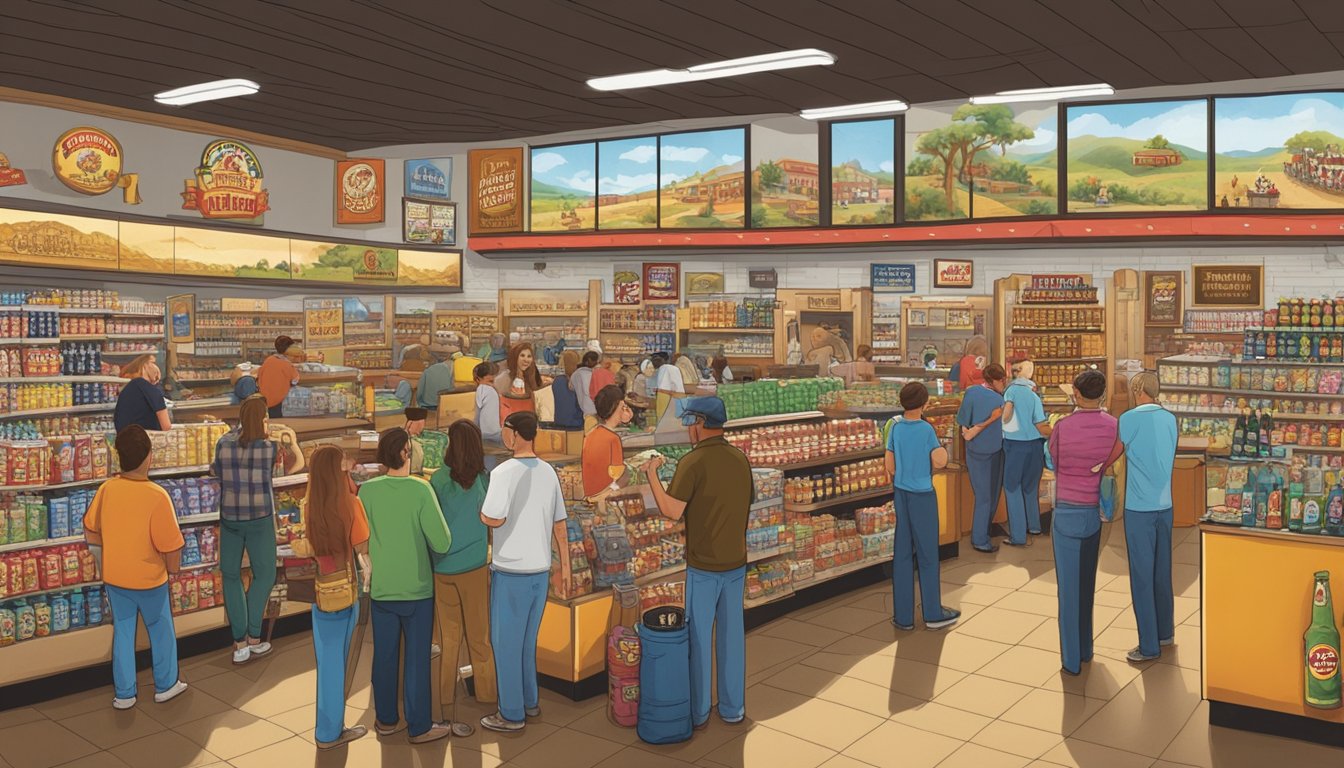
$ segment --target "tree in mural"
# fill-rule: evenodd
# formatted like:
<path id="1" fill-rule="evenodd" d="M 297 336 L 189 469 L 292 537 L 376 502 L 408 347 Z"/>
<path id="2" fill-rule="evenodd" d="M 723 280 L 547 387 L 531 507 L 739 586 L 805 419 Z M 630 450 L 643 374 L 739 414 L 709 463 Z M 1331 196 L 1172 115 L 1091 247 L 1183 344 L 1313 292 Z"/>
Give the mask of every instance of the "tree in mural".
<path id="1" fill-rule="evenodd" d="M 1148 140 L 1144 146 L 1148 149 L 1159 150 L 1165 150 L 1170 148 L 1170 141 L 1160 134 L 1157 134 Z"/>
<path id="2" fill-rule="evenodd" d="M 947 126 L 922 134 L 916 143 L 915 151 L 935 159 L 942 164 L 942 187 L 948 210 L 956 210 L 955 191 L 955 182 L 959 175 L 958 160 L 962 158 L 962 152 L 980 134 L 978 129 L 974 124 L 963 122 L 955 122 Z"/>
<path id="3" fill-rule="evenodd" d="M 760 164 L 758 170 L 761 190 L 780 189 L 784 183 L 784 173 L 782 167 L 773 161 L 768 161 Z"/>
<path id="4" fill-rule="evenodd" d="M 974 167 L 975 157 L 981 151 L 994 147 L 999 149 L 1001 157 L 1006 156 L 1007 147 L 1011 144 L 1033 138 L 1035 134 L 1033 129 L 1015 120 L 1015 116 L 1011 109 L 1004 105 L 974 105 L 968 104 L 958 108 L 951 117 L 955 121 L 971 122 L 979 129 L 980 134 L 966 150 L 964 168 Z"/>
<path id="5" fill-rule="evenodd" d="M 953 113 L 951 124 L 922 135 L 916 144 L 916 151 L 941 161 L 943 166 L 943 190 L 949 210 L 955 210 L 954 186 L 956 179 L 969 184 L 975 169 L 977 154 L 992 148 L 998 148 L 1001 155 L 1006 155 L 1006 148 L 1011 144 L 1033 138 L 1035 134 L 1032 128 L 1016 121 L 1013 111 L 1005 105 L 968 105 L 959 108 Z"/>
<path id="6" fill-rule="evenodd" d="M 1294 154 L 1301 153 L 1308 149 L 1319 151 L 1330 145 L 1340 143 L 1340 138 L 1326 131 L 1302 131 L 1288 138 L 1284 144 L 1285 148 Z"/>

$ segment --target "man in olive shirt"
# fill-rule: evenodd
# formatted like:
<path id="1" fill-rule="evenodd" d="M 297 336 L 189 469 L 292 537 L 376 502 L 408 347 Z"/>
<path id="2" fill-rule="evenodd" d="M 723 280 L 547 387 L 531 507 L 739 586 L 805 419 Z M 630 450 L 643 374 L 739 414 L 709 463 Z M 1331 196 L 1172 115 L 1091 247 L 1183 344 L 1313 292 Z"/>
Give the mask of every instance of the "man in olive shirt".
<path id="1" fill-rule="evenodd" d="M 660 512 L 673 521 L 685 517 L 687 574 L 686 600 L 690 647 L 691 692 L 693 722 L 697 728 L 707 725 L 711 704 L 710 674 L 713 650 L 717 647 L 717 684 L 719 716 L 727 724 L 738 724 L 745 718 L 745 643 L 743 603 L 747 557 L 746 532 L 754 490 L 750 467 L 746 456 L 722 437 L 727 409 L 717 396 L 687 398 L 676 401 L 684 425 L 688 427 L 694 449 L 679 461 L 669 488 L 665 490 L 656 473 L 663 459 L 653 459 L 643 467 Z"/>

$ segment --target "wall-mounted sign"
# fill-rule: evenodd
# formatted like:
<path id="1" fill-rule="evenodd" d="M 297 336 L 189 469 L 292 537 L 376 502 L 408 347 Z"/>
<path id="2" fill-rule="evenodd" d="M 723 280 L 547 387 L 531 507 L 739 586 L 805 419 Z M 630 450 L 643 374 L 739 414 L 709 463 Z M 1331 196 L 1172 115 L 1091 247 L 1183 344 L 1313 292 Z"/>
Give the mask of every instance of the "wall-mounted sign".
<path id="1" fill-rule="evenodd" d="M 641 288 L 642 284 L 641 273 L 639 267 L 617 265 L 613 269 L 613 303 L 618 304 L 638 304 L 641 299 Z"/>
<path id="2" fill-rule="evenodd" d="M 686 277 L 686 295 L 705 295 L 722 294 L 725 290 L 725 275 L 720 272 L 687 272 Z"/>
<path id="3" fill-rule="evenodd" d="M 1030 288 L 1037 290 L 1055 290 L 1078 289 L 1086 288 L 1090 286 L 1089 278 L 1083 275 L 1071 274 L 1042 274 L 1030 276 Z"/>
<path id="4" fill-rule="evenodd" d="M 304 347 L 308 349 L 315 349 L 341 346 L 343 342 L 343 325 L 344 319 L 343 304 L 337 300 L 336 306 L 326 306 L 319 308 L 305 308 L 304 313 L 305 322 Z"/>
<path id="5" fill-rule="evenodd" d="M 806 294 L 806 309 L 810 310 L 829 311 L 840 311 L 842 303 L 840 294 L 838 293 Z"/>
<path id="6" fill-rule="evenodd" d="M 1194 265 L 1192 269 L 1192 305 L 1197 307 L 1246 308 L 1260 309 L 1264 307 L 1263 286 L 1263 265 Z"/>
<path id="7" fill-rule="evenodd" d="M 678 300 L 680 284 L 680 265 L 675 263 L 643 263 L 643 300 Z"/>
<path id="8" fill-rule="evenodd" d="M 53 151 L 53 172 L 60 181 L 74 191 L 87 195 L 101 195 L 115 188 L 122 188 L 124 202 L 138 205 L 141 201 L 138 191 L 138 175 L 123 173 L 124 156 L 121 145 L 111 134 L 93 127 L 79 127 L 66 132 L 58 138 Z"/>
<path id="9" fill-rule="evenodd" d="M 433 245 L 456 245 L 456 204 L 451 202 L 403 198 L 403 238 L 406 242 Z"/>
<path id="10" fill-rule="evenodd" d="M 336 224 L 362 224 L 383 222 L 385 217 L 385 161 L 380 159 L 350 159 L 336 162 Z"/>
<path id="11" fill-rule="evenodd" d="M 269 311 L 269 303 L 267 299 L 257 298 L 221 298 L 219 302 L 219 311 L 239 313 L 265 313 Z M 203 307 L 201 311 L 207 311 Z"/>
<path id="12" fill-rule="evenodd" d="M 242 143 L 234 140 L 218 140 L 206 145 L 194 178 L 185 181 L 183 210 L 197 210 L 205 218 L 249 221 L 258 223 L 265 211 L 270 209 L 267 191 L 263 188 L 264 178 L 262 168 L 255 153 Z"/>
<path id="13" fill-rule="evenodd" d="M 934 288 L 972 288 L 974 283 L 973 261 L 967 260 L 934 259 Z"/>
<path id="14" fill-rule="evenodd" d="M 752 288 L 773 289 L 778 287 L 778 275 L 775 269 L 768 269 L 764 270 L 749 270 L 749 286 Z"/>
<path id="15" fill-rule="evenodd" d="M 484 234 L 519 232 L 523 231 L 523 212 L 522 183 L 523 149 L 519 147 L 473 150 L 468 153 L 470 195 L 469 200 L 470 234 Z"/>
<path id="16" fill-rule="evenodd" d="M 1165 327 L 1182 327 L 1182 300 L 1184 273 L 1180 271 L 1145 271 L 1144 275 L 1145 289 L 1145 323 L 1150 326 Z"/>
<path id="17" fill-rule="evenodd" d="M 24 173 L 21 169 L 12 168 L 6 155 L 0 152 L 0 187 L 7 186 L 14 186 L 26 184 L 26 177 Z"/>
<path id="18" fill-rule="evenodd" d="M 451 199 L 452 158 L 437 158 L 435 159 L 413 159 L 404 161 L 404 193 L 406 197 L 440 200 Z"/>
<path id="19" fill-rule="evenodd" d="M 914 293 L 916 289 L 915 264 L 883 264 L 875 263 L 870 265 L 871 286 L 874 292 L 899 293 Z"/>
<path id="20" fill-rule="evenodd" d="M 194 294 L 184 294 L 167 297 L 167 307 L 170 342 L 176 344 L 194 344 L 194 319 L 196 306 Z"/>

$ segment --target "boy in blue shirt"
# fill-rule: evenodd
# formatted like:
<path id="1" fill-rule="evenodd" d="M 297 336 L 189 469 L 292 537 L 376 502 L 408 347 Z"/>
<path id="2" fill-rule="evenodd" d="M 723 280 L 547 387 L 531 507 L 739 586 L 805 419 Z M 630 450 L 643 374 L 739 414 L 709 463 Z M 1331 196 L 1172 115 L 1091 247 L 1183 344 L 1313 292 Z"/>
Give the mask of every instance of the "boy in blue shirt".
<path id="1" fill-rule="evenodd" d="M 920 382 L 909 382 L 900 390 L 899 397 L 905 413 L 892 421 L 887 439 L 885 457 L 886 470 L 893 476 L 896 525 L 893 559 L 893 624 L 905 631 L 914 630 L 914 570 L 918 566 L 924 619 L 927 629 L 940 629 L 956 623 L 961 612 L 941 605 L 939 568 L 939 524 L 937 496 L 932 483 L 932 472 L 948 464 L 948 451 L 942 446 L 932 425 L 922 419 L 923 410 L 928 400 L 927 388 Z"/>
<path id="2" fill-rule="evenodd" d="M 1007 382 L 1007 373 L 1001 365 L 993 363 L 983 369 L 984 383 L 970 387 L 965 391 L 957 417 L 965 444 L 965 457 L 974 498 L 971 540 L 974 550 L 991 554 L 999 549 L 990 539 L 990 529 L 1003 487 L 1003 432 L 1001 418 L 1005 401 L 1003 395 Z"/>
<path id="3" fill-rule="evenodd" d="M 1177 418 L 1157 403 L 1160 381 L 1154 373 L 1145 372 L 1134 376 L 1130 383 L 1131 401 L 1138 404 L 1119 418 L 1119 436 L 1126 456 L 1124 522 L 1129 565 L 1131 591 L 1140 644 L 1127 654 L 1129 661 L 1139 663 L 1159 658 L 1162 647 L 1174 643 L 1174 602 L 1172 582 L 1172 527 L 1173 523 L 1172 478 L 1178 437 Z"/>

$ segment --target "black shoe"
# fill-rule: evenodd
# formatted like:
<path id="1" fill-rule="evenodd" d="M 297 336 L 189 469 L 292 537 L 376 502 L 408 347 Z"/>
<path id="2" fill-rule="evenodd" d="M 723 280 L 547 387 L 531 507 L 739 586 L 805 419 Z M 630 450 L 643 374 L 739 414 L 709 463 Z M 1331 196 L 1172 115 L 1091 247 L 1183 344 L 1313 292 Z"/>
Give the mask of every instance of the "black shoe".
<path id="1" fill-rule="evenodd" d="M 993 554 L 999 550 L 999 546 L 995 544 L 991 544 L 988 548 L 984 548 L 973 545 L 973 549 L 979 552 L 989 554 Z"/>
<path id="2" fill-rule="evenodd" d="M 1017 548 L 1025 548 L 1031 545 L 1025 541 L 1020 543 L 1009 540 L 1006 540 L 1002 543 L 1007 546 L 1011 546 Z"/>

